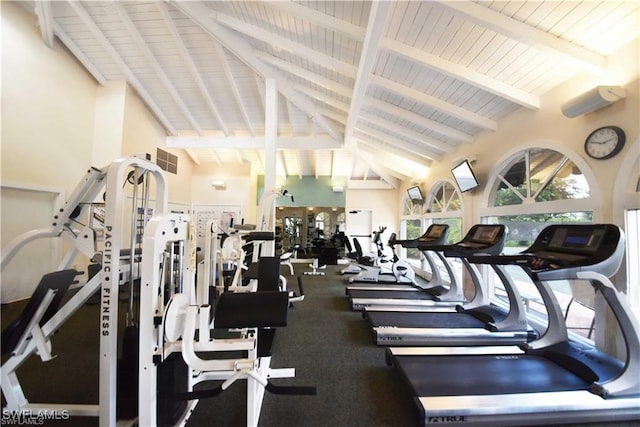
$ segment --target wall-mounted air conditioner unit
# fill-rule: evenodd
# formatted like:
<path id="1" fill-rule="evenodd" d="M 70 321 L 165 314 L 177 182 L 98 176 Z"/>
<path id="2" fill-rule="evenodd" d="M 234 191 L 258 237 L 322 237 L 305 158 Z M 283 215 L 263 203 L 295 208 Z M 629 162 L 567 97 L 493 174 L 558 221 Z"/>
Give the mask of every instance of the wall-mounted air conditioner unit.
<path id="1" fill-rule="evenodd" d="M 594 111 L 612 104 L 617 101 L 626 97 L 626 90 L 618 86 L 598 86 L 563 104 L 561 108 L 562 113 L 567 117 L 571 118 Z"/>

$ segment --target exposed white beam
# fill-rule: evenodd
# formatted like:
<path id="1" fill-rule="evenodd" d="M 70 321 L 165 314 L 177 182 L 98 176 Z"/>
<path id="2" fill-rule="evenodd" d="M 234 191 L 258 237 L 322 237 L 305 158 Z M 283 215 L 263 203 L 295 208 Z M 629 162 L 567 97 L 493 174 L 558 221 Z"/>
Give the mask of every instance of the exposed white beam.
<path id="1" fill-rule="evenodd" d="M 392 5 L 390 1 L 383 2 L 372 2 L 364 41 L 359 63 L 358 69 L 345 131 L 345 144 L 347 148 L 353 148 L 356 144 L 352 140 L 353 134 L 365 97 L 370 80 L 372 71 L 376 61 L 383 38 L 389 11 Z"/>
<path id="2" fill-rule="evenodd" d="M 302 57 L 314 63 L 330 69 L 342 74 L 354 76 L 357 71 L 357 67 L 320 52 L 281 36 L 272 32 L 213 10 L 209 9 L 209 16 L 224 26 L 261 41 L 270 45 L 276 49 L 286 51 L 298 56 Z"/>
<path id="3" fill-rule="evenodd" d="M 256 53 L 257 57 L 271 64 L 279 69 L 295 75 L 308 81 L 318 86 L 323 87 L 334 92 L 346 97 L 352 97 L 352 89 L 333 80 L 320 76 L 317 74 L 291 63 L 264 53 Z"/>
<path id="4" fill-rule="evenodd" d="M 184 14 L 195 22 L 206 32 L 222 44 L 242 61 L 263 76 L 269 76 L 276 79 L 279 91 L 301 110 L 306 112 L 318 125 L 337 141 L 342 143 L 343 139 L 339 132 L 317 112 L 313 104 L 289 87 L 290 83 L 281 73 L 256 58 L 253 48 L 244 40 L 208 18 L 212 11 L 202 4 L 193 2 L 181 2 L 173 1 L 173 5 Z"/>
<path id="5" fill-rule="evenodd" d="M 100 85 L 104 86 L 107 81 L 103 74 L 98 69 L 95 65 L 78 46 L 67 34 L 60 25 L 54 22 L 53 25 L 54 31 L 57 36 L 62 42 L 89 72 Z"/>
<path id="6" fill-rule="evenodd" d="M 385 38 L 383 45 L 384 48 L 410 61 L 433 69 L 486 91 L 500 97 L 530 109 L 539 109 L 540 105 L 539 97 L 527 92 L 506 84 L 481 73 L 477 72 L 466 67 L 441 58 L 432 54 L 389 38 Z"/>
<path id="7" fill-rule="evenodd" d="M 367 106 L 369 106 L 379 110 L 387 114 L 395 116 L 403 120 L 414 123 L 421 127 L 438 133 L 445 136 L 450 137 L 456 140 L 469 143 L 473 142 L 473 137 L 470 135 L 450 127 L 443 124 L 389 103 L 383 101 L 369 96 L 365 101 Z"/>
<path id="8" fill-rule="evenodd" d="M 311 98 L 315 99 L 325 104 L 341 110 L 347 113 L 349 110 L 349 104 L 340 101 L 323 92 L 318 91 L 309 87 L 297 84 L 293 84 L 293 89 L 306 95 Z"/>
<path id="9" fill-rule="evenodd" d="M 186 149 L 184 150 L 188 156 L 196 165 L 200 165 L 201 163 L 198 157 L 193 151 L 192 149 Z"/>
<path id="10" fill-rule="evenodd" d="M 434 4 L 438 4 L 451 10 L 469 20 L 498 33 L 540 50 L 558 54 L 575 62 L 581 64 L 582 68 L 597 73 L 601 73 L 607 69 L 607 60 L 605 56 L 593 52 L 546 32 L 511 18 L 484 6 L 472 2 L 450 1 L 437 0 Z"/>
<path id="11" fill-rule="evenodd" d="M 290 175 L 289 166 L 286 160 L 284 151 L 280 149 L 277 153 L 278 164 L 279 164 L 284 176 L 287 177 Z"/>
<path id="12" fill-rule="evenodd" d="M 409 98 L 438 110 L 447 114 L 485 129 L 495 131 L 497 128 L 497 123 L 487 118 L 432 96 L 390 80 L 379 76 L 371 76 L 371 83 L 378 85 L 386 89 L 397 93 L 402 96 Z"/>
<path id="13" fill-rule="evenodd" d="M 240 150 L 234 150 L 234 151 L 236 155 L 236 159 L 238 163 L 242 163 L 244 160 L 242 153 Z"/>
<path id="14" fill-rule="evenodd" d="M 295 136 L 296 132 L 294 126 L 292 116 L 293 118 L 292 110 L 292 106 L 290 102 L 286 99 L 284 99 L 284 110 L 287 114 L 287 118 L 289 125 L 291 135 Z"/>
<path id="15" fill-rule="evenodd" d="M 367 153 L 374 159 L 385 159 L 384 164 L 394 176 L 398 177 L 403 180 L 419 175 L 423 175 L 429 167 L 427 163 L 413 157 L 410 159 L 398 152 L 395 148 L 373 140 L 365 141 L 356 138 L 359 147 Z"/>
<path id="16" fill-rule="evenodd" d="M 395 186 L 383 180 L 359 180 L 349 179 L 347 187 L 348 189 L 371 190 L 391 190 L 397 188 L 397 185 Z"/>
<path id="17" fill-rule="evenodd" d="M 80 18 L 94 36 L 98 42 L 107 52 L 116 65 L 125 76 L 129 84 L 134 88 L 163 125 L 165 126 L 169 133 L 173 135 L 177 134 L 177 130 L 159 107 L 137 77 L 127 65 L 122 58 L 99 28 L 97 26 L 82 6 L 80 2 L 68 0 L 68 4 Z"/>
<path id="18" fill-rule="evenodd" d="M 329 110 L 325 108 L 319 107 L 319 111 L 326 116 L 326 117 L 336 121 L 341 124 L 346 125 L 347 120 L 346 115 L 341 114 L 337 112 Z"/>
<path id="19" fill-rule="evenodd" d="M 412 156 L 418 156 L 430 160 L 440 160 L 442 156 L 416 144 L 412 144 L 403 140 L 389 136 L 389 135 L 371 127 L 362 125 L 356 129 L 354 136 L 363 135 L 365 136 L 359 136 L 359 139 L 366 140 L 370 137 L 377 139 L 388 145 L 402 150 L 407 153 L 411 153 Z"/>
<path id="20" fill-rule="evenodd" d="M 326 28 L 330 30 L 344 34 L 360 42 L 365 36 L 366 29 L 334 17 L 297 3 L 290 1 L 270 1 L 267 3 L 276 8 L 288 12 L 302 20 L 318 26 Z"/>
<path id="21" fill-rule="evenodd" d="M 384 37 L 381 48 L 392 52 L 418 64 L 434 69 L 486 91 L 531 109 L 538 109 L 540 104 L 539 97 L 527 92 L 501 82 L 463 66 L 446 60 L 417 48 L 405 44 L 390 38 Z M 279 9 L 284 10 L 305 21 L 323 28 L 343 33 L 358 41 L 364 40 L 366 29 L 335 18 L 329 15 L 290 1 L 275 2 L 271 0 L 270 4 Z"/>
<path id="22" fill-rule="evenodd" d="M 453 151 L 453 147 L 452 146 L 441 141 L 435 140 L 408 128 L 370 113 L 362 111 L 360 115 L 359 119 L 374 124 L 387 130 L 398 134 L 408 139 L 415 141 L 416 144 L 428 146 L 437 150 L 449 153 Z"/>
<path id="23" fill-rule="evenodd" d="M 265 85 L 264 80 L 260 75 L 256 73 L 255 76 L 255 80 L 257 89 L 260 99 L 262 107 L 264 108 L 265 102 L 265 91 L 264 87 Z"/>
<path id="24" fill-rule="evenodd" d="M 229 134 L 228 126 L 225 123 L 216 104 L 212 98 L 207 87 L 182 38 L 169 12 L 168 7 L 165 2 L 157 2 L 156 5 L 160 11 L 168 30 L 171 35 L 179 53 L 183 60 L 185 65 L 190 72 L 200 92 L 213 116 L 225 135 Z"/>
<path id="25" fill-rule="evenodd" d="M 265 78 L 265 139 L 264 153 L 265 163 L 265 179 L 264 181 L 265 189 L 274 189 L 276 185 L 277 150 L 276 143 L 277 138 L 278 110 L 278 95 L 276 81 L 271 78 Z"/>
<path id="26" fill-rule="evenodd" d="M 256 149 L 261 150 L 265 148 L 265 136 L 236 136 L 224 137 L 202 136 L 170 136 L 166 138 L 166 146 L 174 148 L 199 148 L 222 149 Z M 321 150 L 324 149 L 336 149 L 341 148 L 341 144 L 338 143 L 330 137 L 325 135 L 319 136 L 296 136 L 288 137 L 278 136 L 275 143 L 277 149 Z"/>
<path id="27" fill-rule="evenodd" d="M 138 48 L 143 54 L 154 71 L 181 111 L 192 127 L 200 136 L 202 131 L 199 125 L 193 116 L 190 110 L 174 86 L 171 80 L 165 73 L 163 68 L 157 61 L 155 56 L 151 51 L 127 12 L 121 3 L 111 2 L 112 6 L 116 9 L 121 21 L 125 25 L 128 34 L 134 41 Z"/>
<path id="28" fill-rule="evenodd" d="M 366 153 L 361 150 L 357 150 L 354 154 L 356 156 L 365 164 L 367 168 L 372 170 L 383 180 L 389 185 L 393 188 L 398 188 L 400 183 L 398 179 L 388 173 L 388 171 L 381 166 L 372 156 Z M 368 173 L 366 173 L 365 176 L 366 177 Z M 375 180 L 371 182 L 378 181 Z"/>
<path id="29" fill-rule="evenodd" d="M 208 151 L 213 158 L 217 165 L 220 166 L 222 165 L 222 162 L 219 156 L 216 152 L 215 150 L 211 149 L 212 150 L 208 150 Z"/>
<path id="30" fill-rule="evenodd" d="M 50 48 L 53 48 L 55 38 L 54 35 L 54 21 L 51 7 L 52 3 L 49 1 L 36 0 L 34 7 L 40 29 L 42 39 L 46 46 Z"/>
<path id="31" fill-rule="evenodd" d="M 245 105 L 234 77 L 223 47 L 219 43 L 215 42 L 215 47 L 217 54 L 224 71 L 226 79 L 233 94 L 246 126 L 252 136 L 256 135 Z"/>
<path id="32" fill-rule="evenodd" d="M 314 176 L 317 179 L 319 177 L 319 173 L 318 160 L 315 150 L 311 150 L 310 152 L 309 150 L 309 157 L 310 165 L 311 163 L 313 169 L 312 172 Z"/>

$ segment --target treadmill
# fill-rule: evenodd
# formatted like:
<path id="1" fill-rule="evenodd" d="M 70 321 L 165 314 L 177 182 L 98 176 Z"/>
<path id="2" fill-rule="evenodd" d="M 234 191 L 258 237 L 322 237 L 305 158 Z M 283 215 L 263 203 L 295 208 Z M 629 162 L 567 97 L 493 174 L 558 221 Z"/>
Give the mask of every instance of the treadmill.
<path id="1" fill-rule="evenodd" d="M 491 304 L 481 284 L 481 280 L 477 269 L 469 269 L 477 288 L 482 290 L 480 296 L 476 291 L 476 297 L 468 304 L 456 306 L 456 312 L 403 312 L 363 310 L 363 315 L 369 322 L 373 329 L 374 340 L 377 345 L 412 346 L 482 346 L 493 345 L 497 346 L 521 344 L 538 338 L 538 332 L 528 326 L 525 306 L 515 283 L 502 266 L 491 265 L 504 286 L 509 304 L 508 309 Z M 458 256 L 465 260 L 465 254 L 470 253 L 466 249 L 461 250 L 453 245 L 451 249 L 444 249 L 445 256 Z"/>
<path id="2" fill-rule="evenodd" d="M 415 291 L 423 289 L 417 283 L 411 282 L 398 283 L 394 276 L 399 275 L 394 273 L 389 280 L 385 278 L 381 280 L 380 274 L 385 274 L 381 272 L 377 277 L 373 274 L 365 275 L 366 274 L 358 275 L 349 279 L 349 283 L 359 283 L 361 284 L 347 286 L 346 293 L 348 296 L 352 290 L 374 290 L 379 291 L 392 290 Z M 393 249 L 393 245 L 399 244 L 405 248 L 418 248 L 418 244 L 431 245 L 445 245 L 448 237 L 449 227 L 447 224 L 431 224 L 423 235 L 416 239 L 404 240 L 399 240 L 394 238 L 390 238 L 388 243 Z M 438 276 L 434 276 L 430 282 L 441 283 L 439 271 L 429 256 L 428 260 L 433 270 L 437 272 Z M 373 267 L 362 266 L 362 268 L 369 269 L 379 269 L 380 267 Z M 404 267 L 411 268 L 406 265 Z M 368 278 L 372 280 L 364 280 Z"/>
<path id="3" fill-rule="evenodd" d="M 387 350 L 388 361 L 393 363 L 410 388 L 419 411 L 420 425 L 446 421 L 449 425 L 506 426 L 593 422 L 613 422 L 640 419 L 640 328 L 625 300 L 607 277 L 616 273 L 623 259 L 625 248 L 623 234 L 617 226 L 605 224 L 592 225 L 553 225 L 544 229 L 530 248 L 521 254 L 499 256 L 491 255 L 469 258 L 471 262 L 493 265 L 518 265 L 526 272 L 540 291 L 549 319 L 546 331 L 538 340 L 516 347 L 391 348 Z M 626 345 L 626 360 L 621 361 L 582 341 L 569 340 L 563 313 L 547 281 L 577 280 L 601 293 L 613 314 Z"/>
<path id="4" fill-rule="evenodd" d="M 464 256 L 479 253 L 497 254 L 501 252 L 505 242 L 506 234 L 506 226 L 499 224 L 475 224 L 460 242 L 450 245 L 439 245 L 428 242 L 419 243 L 417 247 L 424 253 L 428 251 L 435 252 L 443 261 L 451 279 L 450 286 L 446 287 L 442 281 L 437 282 L 431 281 L 429 287 L 409 291 L 387 290 L 378 291 L 374 290 L 350 290 L 349 293 L 352 310 L 375 309 L 392 306 L 394 311 L 403 308 L 426 307 L 430 310 L 435 307 L 439 307 L 444 311 L 455 311 L 455 306 L 465 302 L 462 286 L 457 282 L 449 264 L 440 252 L 446 250 L 453 256 L 462 257 L 464 266 L 472 269 L 464 260 Z M 436 265 L 432 264 L 433 271 L 439 271 Z M 476 286 L 477 291 L 482 292 L 481 286 Z"/>

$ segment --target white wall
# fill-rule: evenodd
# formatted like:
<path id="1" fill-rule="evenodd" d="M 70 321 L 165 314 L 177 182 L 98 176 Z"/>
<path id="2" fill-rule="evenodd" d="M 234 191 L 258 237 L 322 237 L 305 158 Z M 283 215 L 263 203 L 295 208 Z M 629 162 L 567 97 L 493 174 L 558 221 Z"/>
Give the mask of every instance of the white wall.
<path id="1" fill-rule="evenodd" d="M 76 59 L 56 40 L 51 50 L 42 41 L 36 19 L 14 2 L 2 2 L 0 7 L 2 48 L 1 174 L 3 189 L 3 202 L 10 204 L 2 209 L 2 246 L 20 232 L 49 226 L 55 212 L 72 192 L 91 166 L 104 167 L 117 157 L 148 152 L 155 157 L 156 147 L 164 147 L 166 132 L 164 128 L 149 111 L 134 91 L 123 82 L 113 82 L 101 87 Z M 40 277 L 60 262 L 61 245 L 58 241 L 52 248 L 44 251 L 47 259 L 43 259 L 42 250 L 27 248 L 28 269 L 18 262 L 3 271 L 2 299 L 28 296 Z M 170 207 L 177 205 L 186 210 L 190 206 L 192 161 L 182 150 L 168 150 L 179 156 L 179 176 L 168 174 Z M 26 209 L 38 209 L 42 215 L 24 215 Z M 79 259 L 77 268 L 84 269 L 85 260 Z M 22 191 L 22 196 L 15 197 L 15 187 Z"/>
<path id="2" fill-rule="evenodd" d="M 398 203 L 395 203 L 397 190 L 348 190 L 346 194 L 345 212 L 356 210 L 372 210 L 372 228 L 369 232 L 376 230 L 381 226 L 386 226 L 387 230 L 380 236 L 385 245 L 393 231 L 399 236 L 399 208 Z M 347 215 L 347 222 L 351 216 Z"/>
<path id="3" fill-rule="evenodd" d="M 82 177 L 90 164 L 96 99 L 96 82 L 68 53 L 57 41 L 51 50 L 43 44 L 35 20 L 14 3 L 2 2 L 2 119 L 2 180 L 61 188 L 70 191 Z"/>
<path id="4" fill-rule="evenodd" d="M 191 183 L 191 201 L 195 205 L 240 206 L 243 219 L 248 224 L 256 224 L 257 218 L 257 203 L 256 199 L 257 187 L 257 179 L 252 174 L 249 163 L 240 163 L 233 165 L 220 166 L 214 163 L 205 163 L 194 168 Z M 211 183 L 214 179 L 226 181 L 226 189 L 214 189 Z"/>
<path id="5" fill-rule="evenodd" d="M 191 203 L 191 179 L 194 163 L 184 150 L 165 148 L 165 141 L 167 132 L 146 106 L 134 90 L 128 87 L 126 97 L 124 116 L 123 139 L 121 156 L 130 156 L 148 153 L 152 155 L 152 161 L 156 161 L 156 151 L 158 147 L 170 153 L 178 156 L 178 174 L 165 173 L 168 182 L 170 203 L 177 203 L 187 206 Z"/>

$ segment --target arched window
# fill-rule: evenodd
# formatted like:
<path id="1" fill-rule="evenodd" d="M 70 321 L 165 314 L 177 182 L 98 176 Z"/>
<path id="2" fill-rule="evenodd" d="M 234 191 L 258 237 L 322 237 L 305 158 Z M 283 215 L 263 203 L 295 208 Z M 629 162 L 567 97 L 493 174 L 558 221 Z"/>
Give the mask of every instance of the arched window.
<path id="1" fill-rule="evenodd" d="M 449 225 L 448 243 L 454 243 L 460 241 L 462 237 L 462 221 L 463 211 L 461 195 L 454 184 L 445 180 L 443 180 L 435 183 L 427 198 L 428 201 L 423 218 L 423 229 L 427 230 L 430 225 L 435 224 L 445 224 Z M 461 261 L 452 257 L 449 261 L 456 274 L 461 274 L 462 268 Z M 424 257 L 421 257 L 421 270 L 426 271 L 430 268 Z M 447 272 L 442 265 L 439 272 L 443 277 L 447 278 Z"/>
<path id="2" fill-rule="evenodd" d="M 536 147 L 517 152 L 495 168 L 495 175 L 487 181 L 489 191 L 485 193 L 486 207 L 481 212 L 482 222 L 505 224 L 508 228 L 507 241 L 502 253 L 517 253 L 527 248 L 535 239 L 543 228 L 550 224 L 565 223 L 593 223 L 593 213 L 596 203 L 592 198 L 593 192 L 583 169 L 588 169 L 583 161 L 578 156 L 573 160 L 567 155 L 550 148 Z M 583 336 L 591 338 L 591 321 L 594 315 L 592 295 L 585 293 L 573 294 L 573 280 L 549 282 L 556 296 L 566 313 L 568 327 Z M 538 319 L 541 327 L 546 324 L 547 318 L 544 308 L 539 302 L 541 298 L 535 286 L 524 276 L 518 276 L 519 268 L 508 270 L 516 282 L 522 297 L 528 302 L 528 306 L 532 319 Z M 501 281 L 494 275 L 490 275 L 488 283 L 495 301 L 505 300 L 505 291 Z"/>
<path id="3" fill-rule="evenodd" d="M 483 215 L 489 223 L 501 223 L 507 225 L 509 230 L 505 252 L 517 252 L 527 247 L 535 238 L 544 225 L 550 223 L 581 223 L 593 221 L 593 202 L 589 201 L 591 189 L 583 172 L 567 155 L 548 148 L 531 148 L 517 153 L 496 169 L 498 173 L 490 184 L 486 212 L 492 213 Z"/>
<path id="4" fill-rule="evenodd" d="M 553 150 L 541 148 L 533 148 L 517 154 L 500 172 L 494 185 L 491 197 L 492 207 L 504 206 L 551 201 L 588 198 L 590 194 L 589 186 L 581 170 L 565 155 Z"/>
<path id="5" fill-rule="evenodd" d="M 423 226 L 425 230 L 432 224 L 437 223 L 441 223 L 448 224 L 450 229 L 448 239 L 450 243 L 460 241 L 462 237 L 462 202 L 460 194 L 456 187 L 450 182 L 444 180 L 436 183 L 427 198 L 428 202 L 426 207 Z"/>
<path id="6" fill-rule="evenodd" d="M 315 228 L 318 235 L 317 237 L 321 237 L 325 236 L 328 237 L 331 232 L 331 225 L 330 220 L 331 222 L 330 214 L 327 212 L 321 212 L 316 215 L 315 220 Z"/>
<path id="7" fill-rule="evenodd" d="M 418 215 L 422 214 L 423 204 L 417 201 L 412 199 L 406 194 L 403 200 L 402 216 L 407 216 Z"/>

